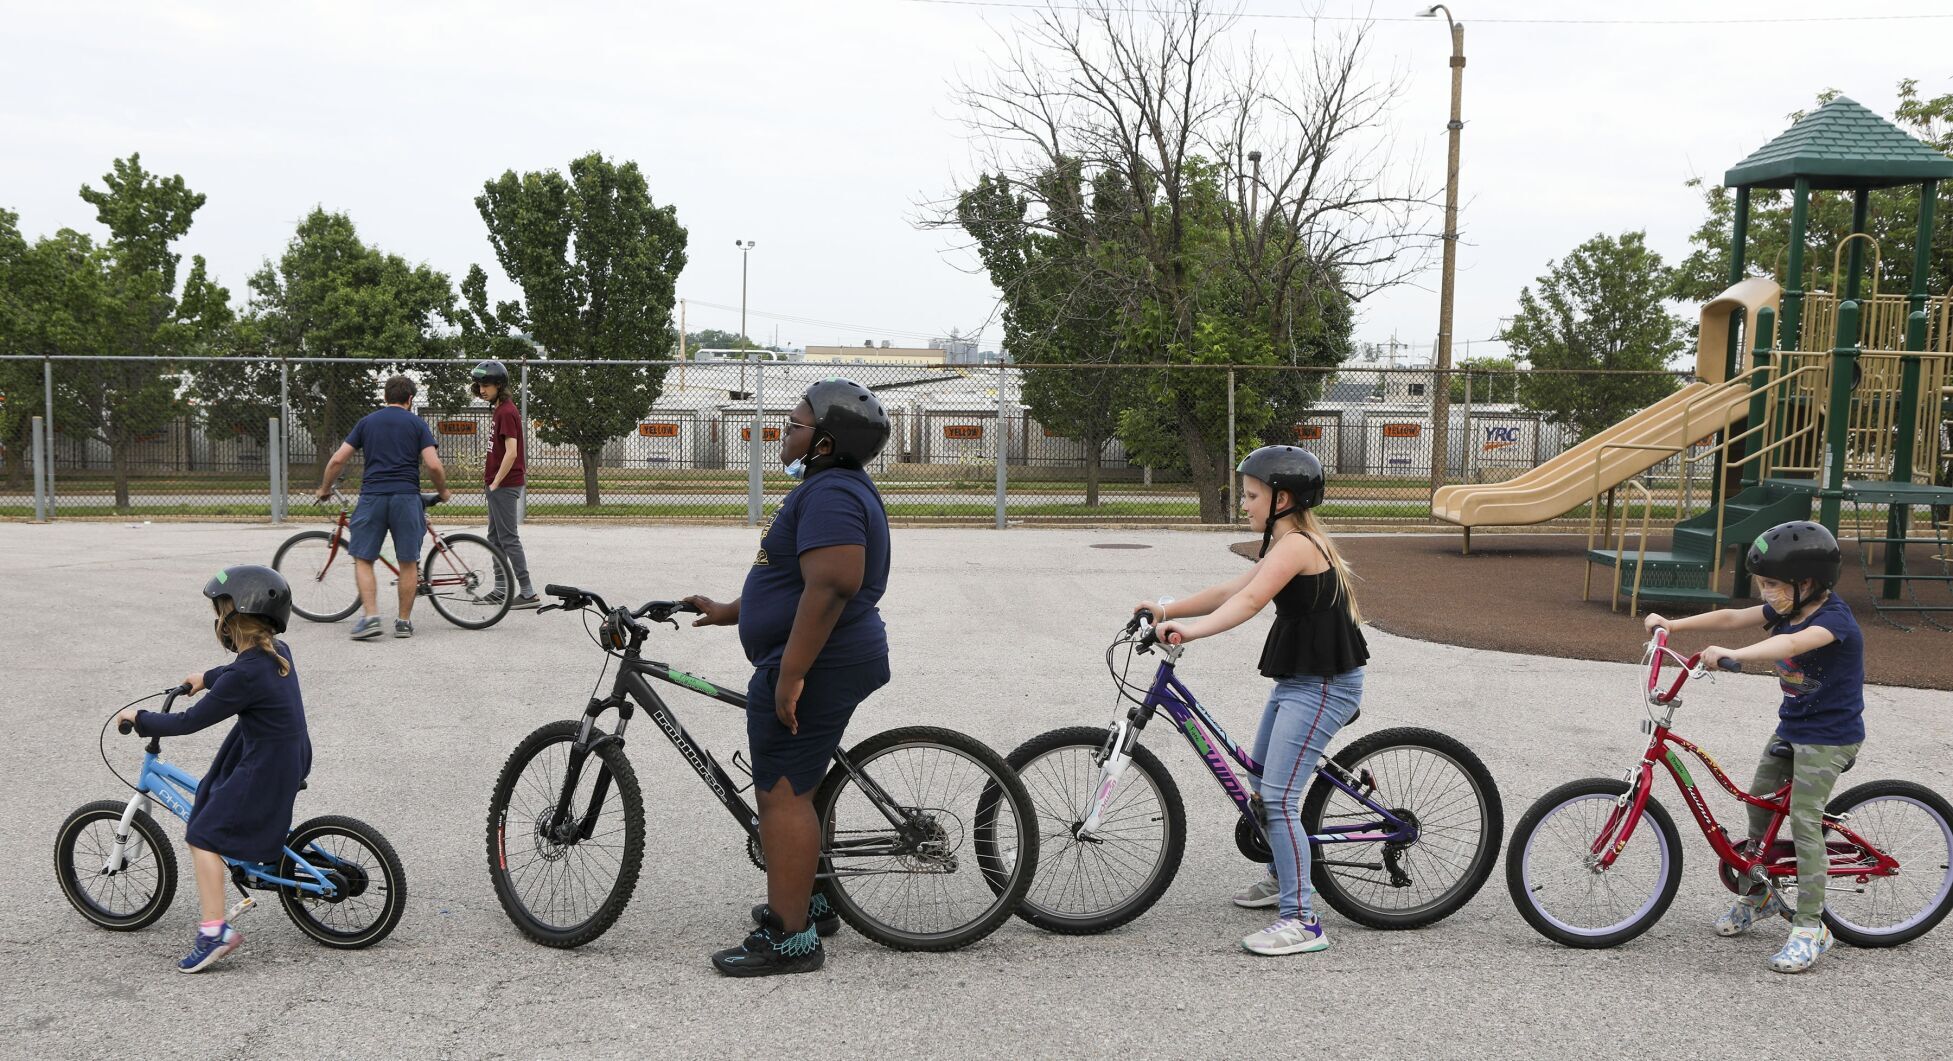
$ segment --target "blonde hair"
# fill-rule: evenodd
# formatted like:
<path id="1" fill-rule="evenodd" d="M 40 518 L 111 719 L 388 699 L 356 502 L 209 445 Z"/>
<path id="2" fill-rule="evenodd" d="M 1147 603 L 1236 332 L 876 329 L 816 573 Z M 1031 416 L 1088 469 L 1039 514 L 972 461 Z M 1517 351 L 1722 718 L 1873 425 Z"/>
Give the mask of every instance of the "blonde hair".
<path id="1" fill-rule="evenodd" d="M 1336 576 L 1338 588 L 1352 621 L 1361 625 L 1364 620 L 1353 590 L 1354 573 L 1351 567 L 1312 508 L 1284 517 L 1294 521 L 1295 529 L 1309 536 L 1324 554 Z"/>
<path id="2" fill-rule="evenodd" d="M 261 649 L 275 661 L 280 677 L 290 676 L 290 663 L 277 651 L 275 632 L 268 622 L 254 615 L 237 613 L 230 597 L 223 597 L 214 602 L 218 616 L 219 640 L 223 643 L 224 633 L 228 633 L 230 642 L 226 647 L 240 653 L 252 647 Z"/>

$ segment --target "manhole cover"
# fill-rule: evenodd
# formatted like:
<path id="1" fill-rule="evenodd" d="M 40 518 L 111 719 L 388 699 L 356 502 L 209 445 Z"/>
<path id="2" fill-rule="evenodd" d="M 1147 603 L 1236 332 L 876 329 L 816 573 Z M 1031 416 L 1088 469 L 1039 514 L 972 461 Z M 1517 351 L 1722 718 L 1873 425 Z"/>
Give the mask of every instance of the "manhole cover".
<path id="1" fill-rule="evenodd" d="M 1149 549 L 1153 547 L 1147 544 L 1127 543 L 1097 543 L 1089 547 L 1096 549 L 1133 550 L 1142 549 Z"/>

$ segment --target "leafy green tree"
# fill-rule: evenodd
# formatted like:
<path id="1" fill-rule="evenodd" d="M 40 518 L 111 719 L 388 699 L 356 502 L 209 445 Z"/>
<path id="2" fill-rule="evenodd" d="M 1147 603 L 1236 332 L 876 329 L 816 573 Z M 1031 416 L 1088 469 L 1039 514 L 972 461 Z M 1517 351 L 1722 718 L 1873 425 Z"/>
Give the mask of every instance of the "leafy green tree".
<path id="1" fill-rule="evenodd" d="M 268 260 L 249 282 L 252 295 L 247 314 L 227 348 L 233 353 L 272 357 L 353 359 L 352 363 L 290 363 L 287 395 L 294 420 L 312 438 L 315 464 L 322 465 L 355 421 L 379 405 L 381 384 L 409 358 L 450 358 L 454 351 L 449 327 L 455 318 L 453 289 L 447 275 L 364 244 L 349 216 L 316 207 L 300 224 L 276 264 Z M 208 404 L 211 422 L 262 436 L 266 418 L 276 412 L 278 377 L 276 365 L 212 365 L 199 379 L 199 392 Z M 429 394 L 439 391 L 440 373 L 415 369 Z"/>
<path id="2" fill-rule="evenodd" d="M 635 162 L 616 164 L 594 152 L 571 161 L 567 175 L 555 170 L 505 174 L 487 183 L 475 202 L 502 270 L 523 292 L 523 302 L 506 304 L 496 317 L 503 330 L 520 330 L 535 340 L 546 359 L 602 361 L 667 358 L 674 341 L 669 319 L 675 300 L 675 279 L 685 264 L 687 235 L 672 206 L 657 207 Z M 599 504 L 598 463 L 605 443 L 628 432 L 652 407 L 662 389 L 664 367 L 560 365 L 530 376 L 531 413 L 543 442 L 574 446 L 582 457 L 587 505 Z"/>
<path id="3" fill-rule="evenodd" d="M 1687 302 L 1707 302 L 1727 286 L 1735 200 L 1733 191 L 1697 180 L 1688 183 L 1701 191 L 1707 215 L 1690 238 L 1691 251 L 1674 269 L 1671 291 L 1674 298 Z M 1882 294 L 1909 293 L 1914 265 L 1920 190 L 1915 185 L 1869 192 L 1867 231 L 1879 242 L 1879 284 Z M 1853 208 L 1851 192 L 1818 190 L 1811 193 L 1807 226 L 1805 290 L 1837 290 L 1839 278 L 1833 276 L 1833 261 L 1839 244 L 1851 231 Z M 1748 275 L 1781 277 L 1787 262 L 1791 207 L 1790 192 L 1752 189 L 1745 271 Z M 1900 102 L 1894 116 L 1897 125 L 1939 150 L 1953 156 L 1953 93 L 1931 98 L 1921 97 L 1914 79 L 1899 82 Z M 1927 287 L 1935 295 L 1953 288 L 1953 195 L 1953 182 L 1940 182 Z M 1817 97 L 1819 106 L 1839 95 L 1830 89 Z M 1864 257 L 1868 280 L 1864 290 L 1869 293 L 1870 254 Z M 1820 346 L 1831 345 L 1827 335 Z"/>
<path id="4" fill-rule="evenodd" d="M 128 509 L 134 447 L 183 413 L 183 374 L 177 358 L 205 350 L 231 321 L 227 292 L 209 279 L 203 258 L 195 257 L 179 288 L 177 271 L 182 259 L 172 248 L 188 231 L 205 197 L 188 189 L 181 176 L 162 178 L 143 169 L 138 154 L 114 161 L 100 188 L 83 185 L 80 198 L 96 207 L 98 221 L 108 229 L 108 241 L 98 245 L 87 236 L 67 229 L 38 242 L 22 261 L 20 291 L 28 310 L 28 344 L 47 354 L 111 354 L 137 360 L 63 364 L 55 377 L 59 429 L 104 443 L 110 450 L 116 508 Z"/>
<path id="5" fill-rule="evenodd" d="M 1577 247 L 1520 294 L 1519 309 L 1503 337 L 1532 370 L 1521 376 L 1517 388 L 1520 403 L 1543 414 L 1552 422 L 1571 425 L 1582 439 L 1675 391 L 1678 380 L 1667 371 L 1670 360 L 1684 348 L 1681 323 L 1663 307 L 1664 280 L 1669 276 L 1660 256 L 1646 246 L 1644 232 L 1628 232 L 1617 238 L 1600 233 Z M 1611 374 L 1567 374 L 1540 370 L 1611 370 Z"/>
<path id="6" fill-rule="evenodd" d="M 685 350 L 681 356 L 686 359 L 694 357 L 699 350 L 710 349 L 735 349 L 739 350 L 758 349 L 763 348 L 748 338 L 721 329 L 703 329 L 689 334 Z"/>
<path id="7" fill-rule="evenodd" d="M 1510 404 L 1518 402 L 1520 369 L 1516 361 L 1508 357 L 1485 356 L 1468 358 L 1458 364 L 1460 371 L 1451 376 L 1450 393 L 1453 404 L 1461 404 L 1467 399 L 1465 373 L 1470 373 L 1470 399 L 1473 404 Z"/>
<path id="8" fill-rule="evenodd" d="M 37 413 L 40 394 L 40 366 L 31 362 L 0 361 L 0 455 L 4 455 L 6 488 L 11 492 L 21 490 L 29 471 L 32 417 Z M 22 272 L 30 248 L 18 230 L 18 214 L 0 208 L 0 353 L 17 354 L 28 353 L 30 308 L 22 298 L 26 278 Z"/>

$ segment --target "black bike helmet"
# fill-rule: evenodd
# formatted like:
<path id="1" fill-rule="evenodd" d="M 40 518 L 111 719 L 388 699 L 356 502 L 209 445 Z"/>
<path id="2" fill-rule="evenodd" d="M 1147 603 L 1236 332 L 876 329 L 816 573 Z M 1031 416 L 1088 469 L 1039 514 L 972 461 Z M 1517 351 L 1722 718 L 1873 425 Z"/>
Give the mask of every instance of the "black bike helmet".
<path id="1" fill-rule="evenodd" d="M 476 365 L 471 371 L 471 381 L 470 390 L 478 397 L 480 393 L 480 385 L 485 383 L 498 385 L 502 392 L 506 392 L 510 378 L 507 368 L 503 363 L 495 360 L 487 360 Z"/>
<path id="2" fill-rule="evenodd" d="M 224 569 L 207 582 L 202 593 L 213 602 L 229 597 L 235 613 L 254 616 L 265 621 L 279 634 L 286 632 L 292 608 L 292 592 L 286 579 L 273 569 L 256 565 L 242 565 Z"/>
<path id="3" fill-rule="evenodd" d="M 1840 546 L 1832 532 L 1819 523 L 1808 521 L 1793 521 L 1777 525 L 1759 535 L 1751 545 L 1746 556 L 1747 567 L 1755 575 L 1789 583 L 1793 586 L 1793 604 L 1789 613 L 1778 616 L 1779 626 L 1801 610 L 1806 602 L 1802 582 L 1811 579 L 1819 593 L 1835 586 L 1841 573 L 1842 557 Z"/>
<path id="4" fill-rule="evenodd" d="M 1326 489 L 1326 475 L 1319 459 L 1308 451 L 1292 445 L 1270 445 L 1254 450 L 1238 464 L 1236 473 L 1266 482 L 1272 491 L 1287 492 L 1291 499 L 1290 506 L 1270 512 L 1260 554 L 1266 556 L 1276 522 L 1282 518 L 1322 504 Z"/>
<path id="5" fill-rule="evenodd" d="M 853 381 L 837 377 L 820 381 L 809 387 L 803 396 L 813 415 L 815 435 L 807 462 L 809 468 L 816 469 L 831 466 L 863 468 L 881 452 L 891 434 L 890 420 L 879 400 L 866 388 Z M 831 454 L 813 456 L 812 451 L 824 436 L 831 444 Z"/>

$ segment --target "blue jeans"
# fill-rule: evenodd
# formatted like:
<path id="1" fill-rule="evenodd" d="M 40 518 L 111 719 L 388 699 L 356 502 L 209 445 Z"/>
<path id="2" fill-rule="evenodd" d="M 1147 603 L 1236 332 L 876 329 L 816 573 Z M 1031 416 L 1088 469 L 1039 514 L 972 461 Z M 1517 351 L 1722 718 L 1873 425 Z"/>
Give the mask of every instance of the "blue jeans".
<path id="1" fill-rule="evenodd" d="M 1334 677 L 1304 676 L 1278 679 L 1265 707 L 1252 753 L 1264 770 L 1256 788 L 1265 805 L 1274 872 L 1280 891 L 1280 915 L 1286 918 L 1313 919 L 1310 846 L 1299 811 L 1315 769 L 1331 739 L 1359 709 L 1364 679 L 1362 667 Z"/>
<path id="2" fill-rule="evenodd" d="M 417 563 L 427 524 L 421 496 L 417 492 L 377 495 L 363 492 L 349 521 L 350 538 L 349 550 L 355 559 L 373 561 L 379 557 L 385 540 L 390 534 L 394 546 L 396 562 L 401 565 Z"/>

